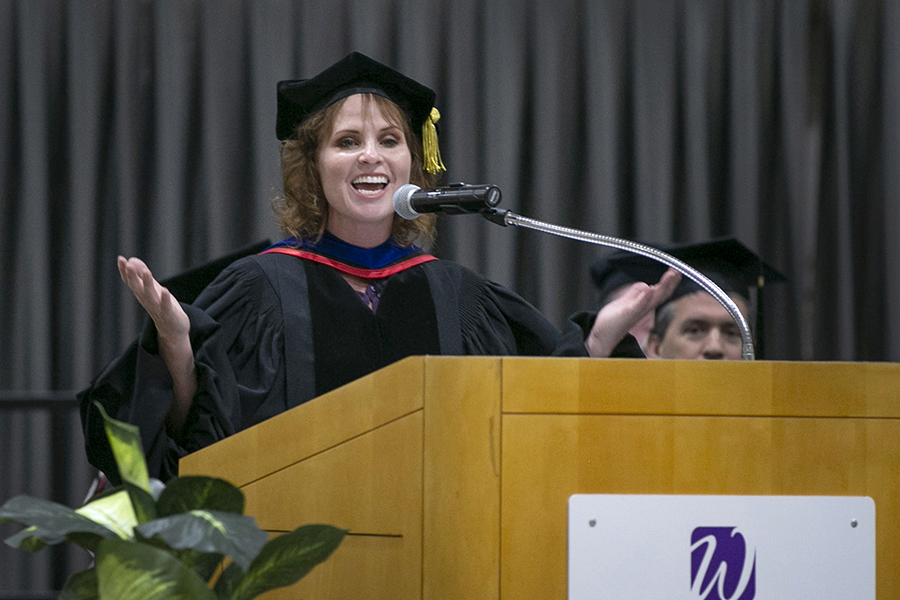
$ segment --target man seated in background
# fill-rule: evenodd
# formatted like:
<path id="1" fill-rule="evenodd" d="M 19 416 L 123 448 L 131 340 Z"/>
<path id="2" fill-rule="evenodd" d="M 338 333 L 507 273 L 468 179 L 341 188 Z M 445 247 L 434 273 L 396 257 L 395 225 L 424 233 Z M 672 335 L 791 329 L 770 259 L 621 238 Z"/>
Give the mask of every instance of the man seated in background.
<path id="1" fill-rule="evenodd" d="M 740 360 L 742 352 L 742 337 L 740 328 L 725 308 L 711 295 L 695 285 L 694 291 L 689 290 L 665 303 L 656 313 L 654 323 L 649 333 L 645 354 L 650 358 L 663 358 L 697 360 Z M 749 321 L 749 302 L 739 294 L 720 285 L 738 307 L 742 315 Z"/>
<path id="2" fill-rule="evenodd" d="M 631 331 L 647 357 L 698 360 L 737 360 L 741 359 L 742 341 L 740 328 L 728 312 L 717 300 L 688 278 L 683 278 L 671 297 L 637 324 Z M 764 283 L 784 281 L 784 277 L 748 248 L 734 238 L 720 238 L 697 244 L 670 245 L 661 249 L 703 273 L 726 292 L 749 323 L 752 315 L 761 316 L 761 290 Z M 620 295 L 635 281 L 654 281 L 666 267 L 660 263 L 632 253 L 615 252 L 600 258 L 591 268 L 591 275 L 600 292 L 602 305 Z"/>

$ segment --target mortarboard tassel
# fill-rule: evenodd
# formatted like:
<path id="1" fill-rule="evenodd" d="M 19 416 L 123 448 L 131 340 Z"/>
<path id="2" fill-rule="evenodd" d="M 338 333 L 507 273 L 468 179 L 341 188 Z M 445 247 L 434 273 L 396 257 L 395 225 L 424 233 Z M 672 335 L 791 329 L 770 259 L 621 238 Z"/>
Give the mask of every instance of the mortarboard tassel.
<path id="1" fill-rule="evenodd" d="M 440 113 L 436 108 L 432 108 L 430 114 L 423 124 L 422 132 L 424 161 L 424 167 L 426 171 L 432 174 L 436 174 L 441 171 L 447 171 L 441 160 L 436 128 L 435 124 L 440 120 Z"/>

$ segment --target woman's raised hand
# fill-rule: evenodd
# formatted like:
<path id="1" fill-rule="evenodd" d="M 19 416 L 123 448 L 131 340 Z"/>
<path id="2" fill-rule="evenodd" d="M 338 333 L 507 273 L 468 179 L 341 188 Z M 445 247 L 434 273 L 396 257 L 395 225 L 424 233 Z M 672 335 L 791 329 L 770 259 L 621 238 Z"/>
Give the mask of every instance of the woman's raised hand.
<path id="1" fill-rule="evenodd" d="M 167 416 L 167 426 L 170 431 L 180 431 L 184 424 L 197 388 L 195 368 L 190 339 L 190 320 L 182 307 L 169 290 L 156 281 L 146 264 L 138 258 L 125 258 L 119 255 L 117 262 L 121 277 L 131 290 L 138 301 L 148 313 L 156 326 L 159 340 L 159 351 L 172 377 L 173 383 L 173 401 Z"/>
<path id="2" fill-rule="evenodd" d="M 647 313 L 654 310 L 672 294 L 681 279 L 681 275 L 672 269 L 667 269 L 657 284 L 651 285 L 642 282 L 634 283 L 620 296 L 607 304 L 599 311 L 585 345 L 591 357 L 608 357 L 633 326 Z"/>
<path id="3" fill-rule="evenodd" d="M 128 286 L 138 301 L 147 312 L 156 326 L 158 334 L 162 340 L 173 340 L 183 336 L 189 336 L 190 328 L 190 323 L 187 315 L 177 300 L 173 295 L 154 278 L 150 270 L 144 262 L 137 258 L 125 258 L 119 255 L 117 262 L 121 278 Z"/>

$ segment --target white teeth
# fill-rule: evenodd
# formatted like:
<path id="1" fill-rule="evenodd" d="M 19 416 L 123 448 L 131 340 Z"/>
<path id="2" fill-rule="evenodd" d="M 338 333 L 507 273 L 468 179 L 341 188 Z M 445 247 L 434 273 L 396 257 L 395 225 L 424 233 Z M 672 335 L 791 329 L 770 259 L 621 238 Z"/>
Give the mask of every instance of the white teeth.
<path id="1" fill-rule="evenodd" d="M 353 180 L 353 184 L 386 184 L 389 182 L 385 176 L 361 176 Z"/>

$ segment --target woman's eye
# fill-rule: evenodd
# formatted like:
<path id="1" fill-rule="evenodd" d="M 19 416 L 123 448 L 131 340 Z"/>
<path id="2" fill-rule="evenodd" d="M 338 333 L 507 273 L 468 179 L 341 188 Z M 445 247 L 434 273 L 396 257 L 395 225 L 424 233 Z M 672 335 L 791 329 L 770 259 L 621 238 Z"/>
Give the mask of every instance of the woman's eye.
<path id="1" fill-rule="evenodd" d="M 385 138 L 382 142 L 382 143 L 385 147 L 392 148 L 399 146 L 399 142 L 396 138 L 390 137 L 389 138 Z"/>
<path id="2" fill-rule="evenodd" d="M 337 144 L 339 148 L 346 149 L 351 148 L 356 146 L 356 140 L 348 137 L 349 138 L 343 138 L 339 140 Z"/>

